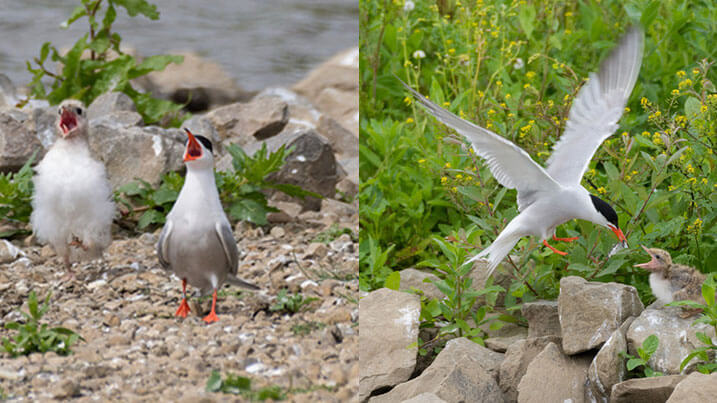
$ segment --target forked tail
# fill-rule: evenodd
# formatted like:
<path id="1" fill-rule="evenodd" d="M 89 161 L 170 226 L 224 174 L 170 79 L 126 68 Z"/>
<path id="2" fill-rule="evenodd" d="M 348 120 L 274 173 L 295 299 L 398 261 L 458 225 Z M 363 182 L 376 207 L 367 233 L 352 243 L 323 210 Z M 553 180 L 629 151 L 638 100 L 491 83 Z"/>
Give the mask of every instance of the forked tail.
<path id="1" fill-rule="evenodd" d="M 469 262 L 484 258 L 489 262 L 487 275 L 490 276 L 495 269 L 510 252 L 521 237 L 523 235 L 509 231 L 507 227 L 493 243 L 469 260 Z"/>

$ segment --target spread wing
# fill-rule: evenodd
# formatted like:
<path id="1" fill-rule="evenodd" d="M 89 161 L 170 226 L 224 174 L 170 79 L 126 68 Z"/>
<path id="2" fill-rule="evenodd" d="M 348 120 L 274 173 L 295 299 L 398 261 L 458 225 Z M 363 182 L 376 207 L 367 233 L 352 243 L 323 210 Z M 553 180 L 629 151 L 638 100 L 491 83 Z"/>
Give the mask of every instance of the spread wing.
<path id="1" fill-rule="evenodd" d="M 238 266 L 238 249 L 231 229 L 227 222 L 218 221 L 215 225 L 215 230 L 223 250 L 229 266 L 228 274 L 229 273 L 233 274 L 237 272 Z"/>
<path id="2" fill-rule="evenodd" d="M 633 27 L 625 35 L 617 47 L 601 65 L 598 74 L 592 73 L 589 77 L 589 81 L 581 88 L 570 110 L 565 131 L 553 148 L 553 152 L 547 163 L 547 173 L 562 185 L 579 185 L 582 178 L 594 153 L 604 140 L 613 134 L 618 127 L 618 122 L 635 84 L 641 65 L 643 50 L 643 31 L 638 27 Z"/>
<path id="3" fill-rule="evenodd" d="M 167 260 L 169 252 L 169 240 L 174 222 L 168 219 L 160 234 L 156 249 L 160 264 L 166 270 L 170 269 L 170 264 L 168 260 Z"/>
<path id="4" fill-rule="evenodd" d="M 432 102 L 401 81 L 425 110 L 447 126 L 451 127 L 470 141 L 476 154 L 485 160 L 492 174 L 500 184 L 508 188 L 517 189 L 519 210 L 521 211 L 536 200 L 538 193 L 556 191 L 560 186 L 555 180 L 522 149 L 510 141 L 490 131 L 465 120 Z"/>

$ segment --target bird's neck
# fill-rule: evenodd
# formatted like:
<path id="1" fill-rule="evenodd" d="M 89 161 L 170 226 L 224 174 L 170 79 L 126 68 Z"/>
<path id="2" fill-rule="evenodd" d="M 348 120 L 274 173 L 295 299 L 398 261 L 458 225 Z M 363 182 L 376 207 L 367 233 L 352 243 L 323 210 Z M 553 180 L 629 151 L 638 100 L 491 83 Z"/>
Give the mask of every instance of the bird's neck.
<path id="1" fill-rule="evenodd" d="M 221 204 L 215 180 L 213 169 L 210 168 L 206 169 L 188 169 L 183 187 L 178 197 L 178 202 L 185 203 L 193 206 L 189 208 L 214 208 L 218 206 L 221 208 Z"/>

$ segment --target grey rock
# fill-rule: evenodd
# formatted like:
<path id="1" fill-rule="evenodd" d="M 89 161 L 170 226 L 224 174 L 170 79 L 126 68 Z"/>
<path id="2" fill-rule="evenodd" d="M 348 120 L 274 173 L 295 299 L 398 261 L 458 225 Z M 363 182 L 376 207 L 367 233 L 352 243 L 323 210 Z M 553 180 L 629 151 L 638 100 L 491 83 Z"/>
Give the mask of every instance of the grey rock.
<path id="1" fill-rule="evenodd" d="M 449 341 L 430 366 L 420 376 L 394 387 L 390 392 L 370 398 L 370 403 L 386 403 L 406 400 L 426 392 L 431 393 L 448 402 L 502 402 L 503 398 L 494 376 L 491 372 L 495 373 L 495 365 L 498 360 L 489 357 L 495 353 L 465 338 L 460 338 Z"/>
<path id="2" fill-rule="evenodd" d="M 182 157 L 184 150 L 184 144 L 176 140 L 183 135 L 176 129 L 163 129 L 156 127 L 125 127 L 120 124 L 114 125 L 104 120 L 90 127 L 89 141 L 91 150 L 97 158 L 105 164 L 110 182 L 114 189 L 138 178 L 145 180 L 155 186 L 159 184 L 162 175 L 170 171 L 176 171 L 182 169 Z"/>
<path id="3" fill-rule="evenodd" d="M 430 273 L 411 268 L 400 271 L 400 291 L 409 291 L 412 289 L 416 289 L 422 291 L 424 296 L 441 300 L 444 296 L 434 284 L 424 280 L 429 279 L 437 282 L 438 277 Z"/>
<path id="4" fill-rule="evenodd" d="M 289 115 L 287 103 L 277 98 L 257 98 L 248 103 L 234 103 L 212 110 L 206 116 L 216 130 L 220 138 L 225 144 L 234 143 L 243 146 L 272 137 L 281 132 L 287 124 Z"/>
<path id="5" fill-rule="evenodd" d="M 543 351 L 547 345 L 551 343 L 560 344 L 560 338 L 556 336 L 543 336 L 545 337 L 531 338 L 520 340 L 512 344 L 507 348 L 504 359 L 501 365 L 500 370 L 499 383 L 507 402 L 515 402 L 518 398 L 518 385 L 525 374 L 529 365 L 537 355 Z"/>
<path id="6" fill-rule="evenodd" d="M 279 183 L 296 185 L 306 190 L 312 191 L 326 197 L 333 197 L 335 193 L 335 187 L 338 180 L 336 161 L 330 145 L 327 140 L 312 130 L 301 130 L 291 133 L 283 132 L 279 135 L 266 140 L 267 148 L 270 152 L 276 151 L 281 145 L 286 145 L 287 149 L 294 149 L 286 158 L 285 163 L 279 171 L 270 175 L 268 179 Z M 321 206 L 321 201 L 313 197 L 307 197 L 303 200 L 296 198 L 290 198 L 281 194 L 277 194 L 279 200 L 298 202 L 307 210 L 319 210 Z M 245 152 L 251 155 L 259 149 L 260 145 L 255 143 L 245 148 Z"/>
<path id="7" fill-rule="evenodd" d="M 671 376 L 664 376 L 645 378 L 637 378 L 628 380 L 617 384 L 612 387 L 610 398 L 610 403 L 662 403 L 667 401 L 678 383 L 683 380 L 684 376 L 680 375 L 673 375 Z"/>
<path id="8" fill-rule="evenodd" d="M 673 392 L 667 401 L 669 403 L 696 402 L 706 402 L 713 401 L 717 395 L 717 373 L 707 374 L 703 374 L 698 372 L 694 372 L 678 383 Z"/>
<path id="9" fill-rule="evenodd" d="M 136 106 L 130 97 L 121 92 L 111 92 L 100 95 L 87 107 L 87 116 L 90 121 L 117 112 L 137 112 Z"/>
<path id="10" fill-rule="evenodd" d="M 601 346 L 607 339 L 628 317 L 639 315 L 644 308 L 634 287 L 617 283 L 609 283 L 589 282 L 582 278 L 574 276 L 562 278 L 560 282 L 560 294 L 558 300 L 558 305 L 563 347 L 565 353 L 570 355 L 590 350 Z"/>
<path id="11" fill-rule="evenodd" d="M 529 323 L 528 330 L 529 328 L 528 337 L 539 337 L 552 335 L 561 336 L 561 331 L 558 310 L 558 305 L 557 301 L 550 301 L 541 300 L 524 303 L 521 309 L 521 313 Z"/>
<path id="12" fill-rule="evenodd" d="M 338 158 L 345 156 L 354 157 L 358 157 L 358 138 L 352 133 L 345 128 L 336 120 L 326 115 L 320 117 L 317 131 L 328 139 L 336 153 Z"/>
<path id="13" fill-rule="evenodd" d="M 610 397 L 612 386 L 625 380 L 626 371 L 625 360 L 619 353 L 627 351 L 627 343 L 625 335 L 634 318 L 628 318 L 608 339 L 596 355 L 592 362 L 588 371 L 588 382 L 586 386 L 586 400 L 603 402 L 607 403 Z"/>
<path id="14" fill-rule="evenodd" d="M 563 402 L 568 400 L 575 403 L 584 402 L 586 376 L 592 357 L 588 355 L 569 356 L 562 353 L 557 345 L 551 342 L 532 361 L 528 366 L 525 374 L 518 385 L 518 402 L 522 403 L 533 402 L 539 403 L 546 402 Z"/>
<path id="15" fill-rule="evenodd" d="M 13 107 L 17 102 L 16 89 L 14 85 L 10 79 L 4 74 L 0 73 L 0 108 Z"/>
<path id="16" fill-rule="evenodd" d="M 411 398 L 403 401 L 400 403 L 448 403 L 433 393 L 425 392 L 427 393 L 422 393 Z"/>
<path id="17" fill-rule="evenodd" d="M 519 341 L 527 339 L 527 331 L 525 332 L 520 332 L 512 335 L 491 337 L 484 339 L 486 347 L 496 352 L 505 353 L 510 346 L 515 343 Z"/>
<path id="18" fill-rule="evenodd" d="M 58 114 L 57 113 L 57 108 L 53 106 L 54 107 L 40 107 L 32 109 L 32 118 L 34 122 L 35 130 L 35 134 L 45 150 L 44 149 L 42 155 L 38 154 L 38 162 L 44 155 L 44 151 L 46 150 L 54 143 L 58 136 L 56 126 Z"/>
<path id="19" fill-rule="evenodd" d="M 358 185 L 352 180 L 348 178 L 343 178 L 337 182 L 336 186 L 336 190 L 340 199 L 345 200 L 351 200 L 355 198 L 358 193 Z"/>
<path id="20" fill-rule="evenodd" d="M 419 296 L 383 288 L 374 291 L 359 301 L 359 315 L 361 319 L 359 325 L 359 359 L 361 363 L 359 371 L 359 400 L 364 401 L 374 390 L 388 386 L 393 386 L 408 379 L 413 371 L 416 363 L 417 347 L 407 348 L 412 344 L 417 342 L 419 329 L 420 301 Z"/>
<path id="21" fill-rule="evenodd" d="M 24 256 L 24 253 L 17 247 L 8 241 L 0 238 L 0 264 L 8 263 L 13 261 L 20 256 Z"/>
<path id="22" fill-rule="evenodd" d="M 681 311 L 680 307 L 665 307 L 661 309 L 656 309 L 650 306 L 642 312 L 640 316 L 632 322 L 627 333 L 628 350 L 632 355 L 637 356 L 637 348 L 642 345 L 645 339 L 654 333 L 660 341 L 657 349 L 648 362 L 652 369 L 667 374 L 679 374 L 681 361 L 693 350 L 703 345 L 696 337 L 696 332 L 704 332 L 716 342 L 715 329 L 705 324 L 693 324 L 695 318 L 680 318 Z M 696 360 L 684 369 L 689 373 Z"/>
<path id="23" fill-rule="evenodd" d="M 35 133 L 34 121 L 24 112 L 14 109 L 0 110 L 0 172 L 11 172 L 19 170 L 34 153 L 42 150 L 42 145 Z"/>
<path id="24" fill-rule="evenodd" d="M 182 123 L 182 128 L 187 128 L 194 134 L 199 134 L 211 140 L 213 144 L 214 153 L 215 159 L 223 153 L 223 145 L 221 141 L 221 138 L 211 121 L 206 115 L 194 115 L 194 116 Z"/>

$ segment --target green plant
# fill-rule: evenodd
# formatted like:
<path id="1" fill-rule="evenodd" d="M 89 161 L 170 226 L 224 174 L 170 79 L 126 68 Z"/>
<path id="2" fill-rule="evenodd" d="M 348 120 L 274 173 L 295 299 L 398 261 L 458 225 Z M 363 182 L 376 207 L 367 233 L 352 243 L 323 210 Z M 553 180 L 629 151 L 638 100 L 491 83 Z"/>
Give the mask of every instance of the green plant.
<path id="1" fill-rule="evenodd" d="M 34 352 L 42 352 L 53 351 L 60 355 L 67 355 L 71 353 L 71 347 L 79 340 L 85 341 L 80 335 L 69 329 L 62 327 L 49 328 L 47 324 L 39 323 L 43 315 L 49 310 L 51 293 L 47 294 L 42 305 L 38 307 L 38 301 L 35 292 L 31 290 L 28 300 L 29 313 L 19 311 L 25 318 L 25 323 L 13 322 L 6 323 L 4 327 L 9 330 L 18 331 L 17 335 L 11 339 L 3 337 L 2 344 L 5 351 L 12 357 L 23 355 L 28 355 Z"/>
<path id="2" fill-rule="evenodd" d="M 32 211 L 31 202 L 33 187 L 32 178 L 33 172 L 31 166 L 35 160 L 37 153 L 36 151 L 25 163 L 19 171 L 15 173 L 10 172 L 6 173 L 0 173 L 0 216 L 9 221 L 15 223 L 28 223 Z M 19 228 L 13 228 L 8 230 L 0 232 L 0 238 L 9 237 L 18 234 L 27 232 Z"/>
<path id="3" fill-rule="evenodd" d="M 620 353 L 623 358 L 627 359 L 626 368 L 636 377 L 649 377 L 662 376 L 662 372 L 655 371 L 647 364 L 650 358 L 655 352 L 659 345 L 659 338 L 654 334 L 647 337 L 643 342 L 641 347 L 638 347 L 637 352 L 639 357 L 635 357 L 625 352 Z M 643 372 L 641 373 L 634 371 L 637 367 L 643 366 Z"/>
<path id="4" fill-rule="evenodd" d="M 305 336 L 316 330 L 322 329 L 326 327 L 325 323 L 313 321 L 305 321 L 307 322 L 295 324 L 291 328 L 291 330 L 294 335 L 301 336 Z"/>
<path id="5" fill-rule="evenodd" d="M 667 305 L 674 306 L 684 306 L 695 309 L 702 309 L 702 314 L 693 324 L 703 323 L 712 326 L 717 334 L 717 303 L 715 299 L 715 294 L 717 291 L 717 273 L 711 273 L 706 279 L 702 286 L 702 295 L 706 304 L 701 304 L 694 301 L 676 301 Z M 712 373 L 717 371 L 717 345 L 705 332 L 697 332 L 695 336 L 705 345 L 695 349 L 683 359 L 680 368 L 681 372 L 695 357 L 703 362 L 697 364 L 697 370 L 706 374 Z"/>
<path id="6" fill-rule="evenodd" d="M 252 390 L 250 378 L 229 374 L 223 380 L 221 374 L 217 371 L 213 371 L 206 383 L 205 389 L 209 392 L 218 392 L 239 395 L 251 401 L 262 401 L 270 399 L 277 401 L 286 399 L 286 392 L 276 385 L 264 387 L 257 390 Z"/>
<path id="7" fill-rule="evenodd" d="M 327 244 L 336 239 L 340 236 L 344 234 L 348 234 L 354 242 L 358 240 L 358 238 L 351 229 L 346 227 L 342 228 L 339 227 L 338 224 L 332 224 L 329 228 L 323 231 L 318 233 L 312 242 L 317 242 Z"/>
<path id="8" fill-rule="evenodd" d="M 291 150 L 282 145 L 276 151 L 269 153 L 266 144 L 264 142 L 261 148 L 252 156 L 248 156 L 237 144 L 228 145 L 227 150 L 232 157 L 233 172 L 217 172 L 217 184 L 220 191 L 220 197 L 227 208 L 231 217 L 236 220 L 245 220 L 258 225 L 264 225 L 268 223 L 266 218 L 267 213 L 278 210 L 269 206 L 264 191 L 270 189 L 278 190 L 290 196 L 303 198 L 307 196 L 321 198 L 318 194 L 304 190 L 295 185 L 277 183 L 270 179 L 270 175 L 280 170 Z"/>
<path id="9" fill-rule="evenodd" d="M 64 55 L 48 41 L 41 46 L 40 56 L 34 59 L 35 68 L 28 60 L 27 67 L 33 77 L 31 84 L 31 95 L 37 98 L 46 99 L 54 105 L 67 98 L 76 98 L 88 105 L 96 98 L 105 92 L 120 91 L 132 98 L 145 123 L 156 123 L 169 114 L 176 114 L 183 107 L 169 101 L 152 98 L 150 94 L 138 92 L 129 81 L 155 71 L 163 70 L 169 63 L 181 63 L 184 57 L 169 55 L 159 55 L 146 57 L 140 62 L 120 49 L 121 36 L 112 30 L 117 14 L 117 8 L 123 8 L 131 18 L 140 14 L 152 20 L 156 20 L 160 17 L 156 7 L 145 0 L 82 0 L 80 5 L 76 7 L 68 19 L 61 24 L 61 28 L 66 28 L 81 18 L 87 17 L 89 31 L 76 41 L 72 48 Z M 62 63 L 61 71 L 57 73 L 51 71 L 45 65 L 49 56 L 52 61 Z M 48 92 L 43 81 L 44 77 L 50 77 L 52 81 Z M 182 120 L 174 120 L 173 125 L 177 126 Z"/>
<path id="10" fill-rule="evenodd" d="M 123 206 L 122 215 L 137 220 L 137 227 L 141 230 L 152 224 L 163 224 L 168 214 L 177 198 L 184 182 L 184 177 L 175 172 L 170 172 L 162 176 L 162 180 L 159 187 L 155 188 L 149 183 L 137 177 L 136 181 L 126 184 L 117 189 L 115 193 L 115 200 Z"/>
<path id="11" fill-rule="evenodd" d="M 423 301 L 421 315 L 422 327 L 438 327 L 439 331 L 433 343 L 448 336 L 466 337 L 477 343 L 484 345 L 485 333 L 479 326 L 499 318 L 486 316 L 492 312 L 498 294 L 506 290 L 502 287 L 488 284 L 480 290 L 476 290 L 473 286 L 470 274 L 473 268 L 473 262 L 468 262 L 468 254 L 466 249 L 457 244 L 436 237 L 434 240 L 448 261 L 437 259 L 429 259 L 421 264 L 433 267 L 435 272 L 439 279 L 431 281 L 445 297 L 439 300 L 435 299 Z M 502 326 L 502 322 L 493 322 L 491 328 L 496 329 Z M 516 321 L 506 315 L 500 315 L 500 319 L 507 321 Z M 480 296 L 485 298 L 485 303 L 476 308 Z"/>
<path id="12" fill-rule="evenodd" d="M 276 302 L 270 306 L 269 310 L 272 312 L 285 312 L 290 314 L 294 314 L 300 312 L 312 302 L 318 300 L 318 298 L 312 297 L 305 298 L 302 294 L 287 295 L 287 289 L 283 289 L 278 292 Z"/>

